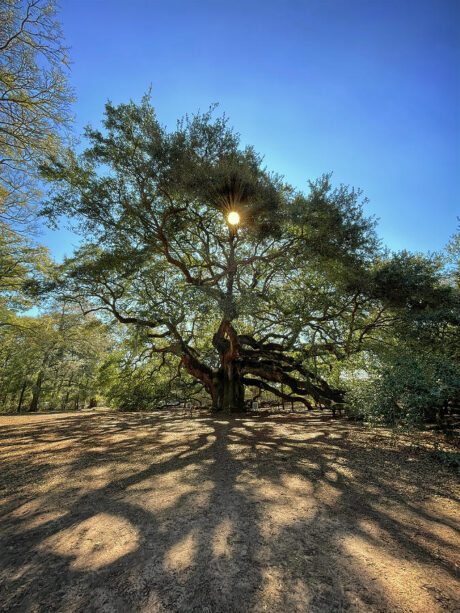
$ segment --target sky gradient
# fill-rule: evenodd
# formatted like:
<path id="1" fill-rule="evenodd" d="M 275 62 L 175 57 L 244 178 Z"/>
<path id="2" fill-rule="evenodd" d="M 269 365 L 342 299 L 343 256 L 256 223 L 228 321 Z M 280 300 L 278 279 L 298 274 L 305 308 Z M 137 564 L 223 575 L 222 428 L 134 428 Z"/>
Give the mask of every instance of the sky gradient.
<path id="1" fill-rule="evenodd" d="M 272 1 L 112 0 L 68 0 L 62 3 L 60 15 L 72 62 L 70 81 L 77 94 L 75 133 L 81 135 L 85 124 L 99 125 L 107 98 L 116 103 L 139 99 L 151 85 L 152 101 L 161 122 L 173 128 L 177 118 L 218 102 L 245 143 L 264 154 L 267 167 L 284 175 L 288 183 L 305 190 L 307 181 L 332 170 L 334 182 L 362 188 L 369 201 L 364 211 L 379 218 L 378 233 L 392 250 L 441 251 L 456 230 L 460 206 L 460 0 L 334 0 Z M 40 240 L 49 246 L 56 258 L 71 254 L 75 238 L 65 231 L 44 233 Z"/>

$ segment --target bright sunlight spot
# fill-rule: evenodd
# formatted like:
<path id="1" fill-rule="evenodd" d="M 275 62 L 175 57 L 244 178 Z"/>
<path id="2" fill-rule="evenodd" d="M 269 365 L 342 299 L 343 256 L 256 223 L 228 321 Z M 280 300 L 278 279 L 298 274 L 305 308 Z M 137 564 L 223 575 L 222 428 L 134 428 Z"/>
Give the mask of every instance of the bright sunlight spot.
<path id="1" fill-rule="evenodd" d="M 240 215 L 235 211 L 231 211 L 233 212 L 230 212 L 227 218 L 228 222 L 232 225 L 238 225 L 240 221 Z"/>

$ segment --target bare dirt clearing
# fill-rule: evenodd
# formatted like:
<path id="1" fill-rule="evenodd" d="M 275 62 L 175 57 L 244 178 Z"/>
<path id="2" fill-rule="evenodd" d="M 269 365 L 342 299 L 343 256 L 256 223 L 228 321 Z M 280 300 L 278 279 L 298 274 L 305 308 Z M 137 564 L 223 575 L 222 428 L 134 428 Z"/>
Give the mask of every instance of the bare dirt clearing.
<path id="1" fill-rule="evenodd" d="M 249 418 L 196 416 L 183 418 L 173 411 L 151 414 L 95 413 L 0 417 L 1 465 L 1 508 L 0 607 L 5 611 L 190 612 L 296 611 L 309 612 L 357 611 L 418 612 L 458 611 L 459 509 L 456 475 L 425 454 L 346 422 L 323 420 L 320 415 Z"/>

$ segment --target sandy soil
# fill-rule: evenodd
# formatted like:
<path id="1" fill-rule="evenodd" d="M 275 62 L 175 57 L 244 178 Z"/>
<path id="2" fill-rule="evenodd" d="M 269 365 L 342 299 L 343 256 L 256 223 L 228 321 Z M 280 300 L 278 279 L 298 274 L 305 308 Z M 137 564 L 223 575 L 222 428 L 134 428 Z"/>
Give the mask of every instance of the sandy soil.
<path id="1" fill-rule="evenodd" d="M 454 473 L 432 458 L 389 437 L 339 420 L 332 421 L 317 415 L 234 418 L 199 415 L 183 418 L 173 411 L 156 414 L 96 413 L 0 417 L 1 470 L 0 527 L 0 607 L 2 611 L 123 612 L 333 612 L 421 612 L 460 611 L 457 567 L 460 561 L 458 484 Z"/>

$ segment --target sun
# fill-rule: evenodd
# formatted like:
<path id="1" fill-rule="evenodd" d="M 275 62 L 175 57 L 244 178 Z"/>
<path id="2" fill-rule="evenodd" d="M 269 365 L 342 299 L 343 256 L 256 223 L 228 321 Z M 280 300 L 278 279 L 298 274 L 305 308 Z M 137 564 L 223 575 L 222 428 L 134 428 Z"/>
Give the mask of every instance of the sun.
<path id="1" fill-rule="evenodd" d="M 228 215 L 227 219 L 229 224 L 234 225 L 238 225 L 240 221 L 240 215 L 235 211 L 231 211 Z"/>

